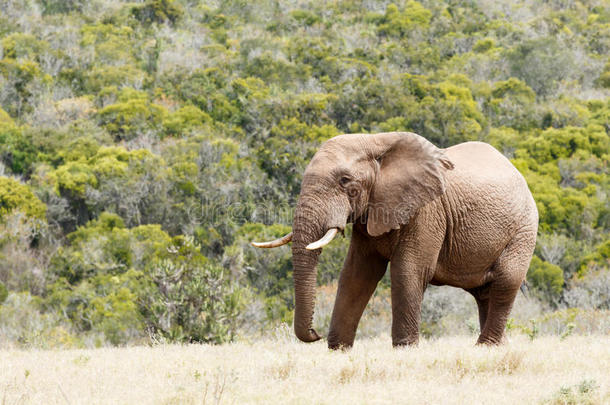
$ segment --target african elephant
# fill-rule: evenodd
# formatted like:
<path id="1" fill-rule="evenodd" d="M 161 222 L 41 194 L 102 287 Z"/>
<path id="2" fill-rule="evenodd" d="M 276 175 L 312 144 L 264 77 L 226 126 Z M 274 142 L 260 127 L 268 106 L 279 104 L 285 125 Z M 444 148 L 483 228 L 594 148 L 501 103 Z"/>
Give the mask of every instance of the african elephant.
<path id="1" fill-rule="evenodd" d="M 535 245 L 538 217 L 536 206 L 525 180 L 509 160 L 487 143 L 465 142 L 442 150 L 415 133 L 392 132 L 373 134 L 348 134 L 335 137 L 325 142 L 314 156 L 305 171 L 290 234 L 273 242 L 253 243 L 256 247 L 275 247 L 292 241 L 295 293 L 294 329 L 297 337 L 306 343 L 321 339 L 312 327 L 315 293 L 317 260 L 322 248 L 349 222 L 353 223 L 351 243 L 340 277 L 328 337 L 328 348 L 351 347 L 360 318 L 367 303 L 390 262 L 392 317 L 392 341 L 394 346 L 417 344 L 422 300 L 427 284 L 459 286 L 474 296 L 477 304 L 481 331 L 477 343 L 498 344 L 503 340 L 505 325 L 516 295 L 526 275 Z"/>

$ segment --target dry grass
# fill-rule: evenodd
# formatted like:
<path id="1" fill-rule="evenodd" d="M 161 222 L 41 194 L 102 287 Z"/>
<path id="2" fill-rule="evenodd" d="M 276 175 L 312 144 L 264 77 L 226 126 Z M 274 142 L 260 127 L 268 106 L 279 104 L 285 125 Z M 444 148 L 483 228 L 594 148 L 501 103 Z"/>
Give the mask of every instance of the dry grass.
<path id="1" fill-rule="evenodd" d="M 93 403 L 132 404 L 151 403 L 166 404 L 319 403 L 334 404 L 341 403 L 358 404 L 397 403 L 434 404 L 491 403 L 495 404 L 536 403 L 564 404 L 579 403 L 610 404 L 610 337 L 604 336 L 541 337 L 532 341 L 523 336 L 513 337 L 507 345 L 495 348 L 473 347 L 474 337 L 451 337 L 421 342 L 417 348 L 392 349 L 388 337 L 357 341 L 350 352 L 329 352 L 323 342 L 308 345 L 298 343 L 281 332 L 275 339 L 256 343 L 238 343 L 221 346 L 193 345 L 188 346 L 164 345 L 152 347 L 110 348 L 88 350 L 26 351 L 0 351 L 0 404 L 54 403 L 67 404 Z"/>

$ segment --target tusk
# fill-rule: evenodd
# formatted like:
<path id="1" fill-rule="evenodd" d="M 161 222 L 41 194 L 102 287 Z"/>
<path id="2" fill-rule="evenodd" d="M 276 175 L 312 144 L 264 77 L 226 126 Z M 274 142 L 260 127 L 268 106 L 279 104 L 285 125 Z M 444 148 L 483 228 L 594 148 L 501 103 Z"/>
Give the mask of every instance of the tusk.
<path id="1" fill-rule="evenodd" d="M 315 250 L 321 248 L 325 246 L 331 242 L 338 232 L 338 228 L 330 228 L 326 233 L 321 239 L 308 245 L 305 249 L 311 250 Z"/>
<path id="2" fill-rule="evenodd" d="M 251 245 L 258 248 L 273 248 L 278 247 L 284 245 L 288 243 L 292 240 L 292 237 L 293 233 L 291 232 L 281 238 L 268 242 L 251 242 Z"/>

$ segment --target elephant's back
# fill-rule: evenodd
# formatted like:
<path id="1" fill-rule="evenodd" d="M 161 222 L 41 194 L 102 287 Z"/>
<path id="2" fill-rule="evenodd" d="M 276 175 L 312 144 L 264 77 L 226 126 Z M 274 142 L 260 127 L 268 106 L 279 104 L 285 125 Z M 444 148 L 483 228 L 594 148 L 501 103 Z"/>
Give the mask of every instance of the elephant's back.
<path id="1" fill-rule="evenodd" d="M 487 213 L 492 217 L 500 216 L 503 222 L 510 216 L 515 224 L 537 223 L 537 212 L 534 200 L 523 176 L 508 159 L 492 146 L 482 142 L 466 142 L 446 149 L 446 154 L 454 164 L 454 169 L 447 172 L 448 188 L 448 193 L 454 193 L 463 201 L 483 212 L 491 211 Z"/>
<path id="2" fill-rule="evenodd" d="M 491 145 L 481 142 L 466 142 L 446 149 L 446 154 L 454 164 L 454 169 L 447 173 L 449 184 L 465 188 L 467 192 L 486 193 L 493 197 L 499 197 L 503 199 L 506 197 L 517 202 L 526 203 L 531 194 L 524 178 L 509 160 Z"/>
<path id="3" fill-rule="evenodd" d="M 525 185 L 523 177 L 507 158 L 491 145 L 481 142 L 467 142 L 445 149 L 446 154 L 455 165 L 455 169 L 451 175 L 470 178 L 476 182 L 483 182 L 493 184 L 501 184 L 516 180 L 522 180 Z"/>
<path id="4" fill-rule="evenodd" d="M 462 273 L 470 271 L 478 273 L 489 267 L 507 244 L 517 233 L 525 231 L 536 233 L 538 218 L 535 203 L 524 178 L 507 158 L 490 145 L 479 142 L 469 142 L 446 149 L 446 155 L 454 164 L 454 169 L 447 172 L 447 189 L 441 201 L 447 217 L 446 266 Z"/>

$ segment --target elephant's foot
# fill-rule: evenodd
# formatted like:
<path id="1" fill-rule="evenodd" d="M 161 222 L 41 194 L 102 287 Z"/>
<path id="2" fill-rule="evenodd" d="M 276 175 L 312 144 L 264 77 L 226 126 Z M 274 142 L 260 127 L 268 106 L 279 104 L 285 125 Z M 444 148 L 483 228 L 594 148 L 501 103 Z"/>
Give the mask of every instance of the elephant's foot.
<path id="1" fill-rule="evenodd" d="M 506 339 L 505 335 L 500 336 L 499 338 L 491 336 L 486 336 L 480 335 L 477 341 L 476 345 L 497 346 L 507 343 L 507 339 Z"/>
<path id="2" fill-rule="evenodd" d="M 348 351 L 352 348 L 353 345 L 352 344 L 344 343 L 330 343 L 329 341 L 328 346 L 329 350 L 333 350 Z"/>
<path id="3" fill-rule="evenodd" d="M 418 345 L 419 340 L 419 336 L 414 336 L 416 337 L 410 337 L 399 339 L 393 339 L 392 345 L 396 348 L 410 346 L 408 347 L 413 347 Z"/>
<path id="4" fill-rule="evenodd" d="M 331 350 L 339 350 L 346 351 L 352 348 L 355 337 L 355 333 L 351 336 L 344 334 L 338 333 L 335 329 L 331 329 L 328 336 L 328 348 Z"/>

